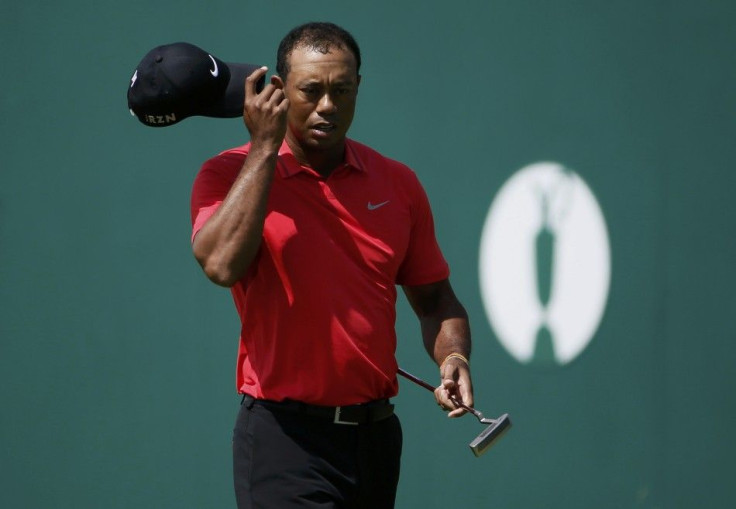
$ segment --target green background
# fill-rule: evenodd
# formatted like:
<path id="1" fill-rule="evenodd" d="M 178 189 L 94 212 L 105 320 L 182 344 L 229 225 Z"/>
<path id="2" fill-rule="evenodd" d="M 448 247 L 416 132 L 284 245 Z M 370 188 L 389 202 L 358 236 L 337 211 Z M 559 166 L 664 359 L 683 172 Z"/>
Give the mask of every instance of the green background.
<path id="1" fill-rule="evenodd" d="M 736 400 L 736 268 L 735 156 L 736 6 L 732 1 L 550 0 L 424 2 L 270 1 L 0 1 L 0 40 L 4 59 L 0 95 L 0 437 L 0 508 L 234 508 L 230 472 L 230 435 L 238 402 L 233 385 L 238 323 L 228 292 L 207 282 L 190 253 L 188 200 L 191 184 L 201 162 L 213 154 L 248 140 L 241 121 L 195 118 L 162 130 L 145 127 L 129 115 L 124 94 L 136 64 L 151 47 L 180 40 L 197 44 L 224 60 L 275 65 L 275 46 L 287 30 L 303 21 L 328 20 L 344 25 L 357 37 L 364 55 L 363 78 L 352 136 L 415 168 L 433 203 L 439 239 L 453 270 L 452 283 L 472 317 L 476 405 L 488 415 L 510 412 L 516 426 L 486 456 L 474 458 L 466 444 L 483 429 L 475 419 L 447 420 L 426 391 L 403 380 L 397 403 L 406 435 L 397 507 L 594 508 L 717 508 L 735 504 Z M 490 203 L 503 182 L 522 166 L 550 159 L 575 169 L 596 194 L 608 225 L 612 254 L 612 281 L 604 319 L 587 350 L 567 367 L 541 369 L 517 363 L 496 341 L 481 304 L 477 270 L 480 232 Z M 407 370 L 434 382 L 437 373 L 422 350 L 416 321 L 403 299 L 400 303 L 398 360 Z"/>

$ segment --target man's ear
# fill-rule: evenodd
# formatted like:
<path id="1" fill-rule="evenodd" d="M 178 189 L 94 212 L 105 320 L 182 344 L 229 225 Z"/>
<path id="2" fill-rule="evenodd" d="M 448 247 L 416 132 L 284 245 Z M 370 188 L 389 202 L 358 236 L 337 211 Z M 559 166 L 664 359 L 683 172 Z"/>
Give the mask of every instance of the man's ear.
<path id="1" fill-rule="evenodd" d="M 272 77 L 271 75 L 271 84 L 275 86 L 276 88 L 283 89 L 285 88 L 285 85 L 282 79 L 277 75 L 273 75 Z"/>

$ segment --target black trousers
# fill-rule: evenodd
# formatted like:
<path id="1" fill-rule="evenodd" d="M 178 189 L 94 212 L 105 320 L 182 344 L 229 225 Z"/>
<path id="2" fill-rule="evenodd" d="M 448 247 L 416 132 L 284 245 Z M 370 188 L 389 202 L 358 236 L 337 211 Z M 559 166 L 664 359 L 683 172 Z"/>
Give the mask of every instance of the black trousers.
<path id="1" fill-rule="evenodd" d="M 395 415 L 371 424 L 350 425 L 337 424 L 324 419 L 260 404 L 257 400 L 247 397 L 243 401 L 235 425 L 233 439 L 234 482 L 238 509 L 280 509 L 303 508 L 344 509 L 393 509 L 399 476 L 402 435 L 401 424 Z"/>

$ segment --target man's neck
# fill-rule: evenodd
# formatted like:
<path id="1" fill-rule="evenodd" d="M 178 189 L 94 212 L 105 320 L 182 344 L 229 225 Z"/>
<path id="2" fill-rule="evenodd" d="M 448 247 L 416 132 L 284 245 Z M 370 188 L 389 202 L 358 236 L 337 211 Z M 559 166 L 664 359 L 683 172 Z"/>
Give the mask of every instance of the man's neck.
<path id="1" fill-rule="evenodd" d="M 291 140 L 287 134 L 286 141 L 294 156 L 301 164 L 310 168 L 326 178 L 339 166 L 343 164 L 345 156 L 345 141 L 331 149 L 325 150 L 312 150 L 306 149 L 299 144 Z"/>

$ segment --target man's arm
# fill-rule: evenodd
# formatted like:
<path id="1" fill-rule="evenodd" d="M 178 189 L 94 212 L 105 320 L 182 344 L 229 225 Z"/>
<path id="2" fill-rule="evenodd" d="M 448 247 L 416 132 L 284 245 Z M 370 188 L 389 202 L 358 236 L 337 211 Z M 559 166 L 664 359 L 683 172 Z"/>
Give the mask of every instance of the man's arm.
<path id="1" fill-rule="evenodd" d="M 441 385 L 435 390 L 435 396 L 438 403 L 443 409 L 452 409 L 448 417 L 458 417 L 467 412 L 461 408 L 457 408 L 450 398 L 453 397 L 468 406 L 473 407 L 473 391 L 469 365 L 458 356 L 447 357 L 451 354 L 457 354 L 469 360 L 471 348 L 470 330 L 466 311 L 455 295 L 449 281 L 445 280 L 425 285 L 411 286 L 404 286 L 403 289 L 411 306 L 419 318 L 424 345 L 427 351 L 440 368 Z"/>
<path id="2" fill-rule="evenodd" d="M 215 213 L 208 220 L 194 238 L 193 249 L 195 257 L 210 280 L 221 286 L 232 286 L 243 276 L 257 253 L 262 236 L 268 198 L 279 150 L 285 135 L 288 104 L 282 90 L 270 82 L 260 94 L 256 93 L 256 83 L 268 70 L 264 67 L 251 74 L 245 81 L 244 121 L 251 135 L 251 148 L 240 172 L 227 195 Z"/>

